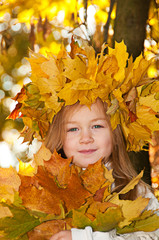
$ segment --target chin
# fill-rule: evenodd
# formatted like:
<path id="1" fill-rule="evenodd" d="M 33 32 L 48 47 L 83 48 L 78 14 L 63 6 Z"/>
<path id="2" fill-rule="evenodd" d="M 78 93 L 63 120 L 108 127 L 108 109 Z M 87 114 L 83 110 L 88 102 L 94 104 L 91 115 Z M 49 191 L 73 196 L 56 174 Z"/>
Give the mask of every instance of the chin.
<path id="1" fill-rule="evenodd" d="M 96 160 L 93 161 L 91 160 L 92 161 L 87 161 L 81 164 L 82 163 L 75 162 L 73 163 L 77 166 L 83 168 L 87 168 L 88 166 L 89 165 L 94 164 L 100 159 Z"/>

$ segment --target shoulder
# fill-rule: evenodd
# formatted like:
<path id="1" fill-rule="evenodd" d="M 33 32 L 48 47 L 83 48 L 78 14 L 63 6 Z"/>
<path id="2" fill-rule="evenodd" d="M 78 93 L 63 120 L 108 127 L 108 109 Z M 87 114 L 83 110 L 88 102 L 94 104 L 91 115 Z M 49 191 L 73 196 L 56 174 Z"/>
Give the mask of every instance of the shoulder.
<path id="1" fill-rule="evenodd" d="M 151 188 L 149 186 L 145 185 L 143 185 L 143 184 L 139 186 L 138 191 L 138 196 L 144 196 L 142 197 L 147 198 L 151 199 L 149 201 L 148 207 L 147 205 L 147 210 L 154 210 L 158 209 L 159 211 L 159 202 L 151 190 Z"/>

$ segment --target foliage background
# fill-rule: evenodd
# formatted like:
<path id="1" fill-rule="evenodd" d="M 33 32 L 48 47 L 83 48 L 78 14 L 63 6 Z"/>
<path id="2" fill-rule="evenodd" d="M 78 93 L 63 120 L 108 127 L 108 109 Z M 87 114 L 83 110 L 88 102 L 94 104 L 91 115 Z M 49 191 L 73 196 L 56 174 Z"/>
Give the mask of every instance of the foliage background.
<path id="1" fill-rule="evenodd" d="M 105 40 L 111 46 L 113 47 L 114 27 L 116 16 L 116 6 L 120 0 L 44 0 L 46 1 L 38 0 L 2 0 L 0 3 L 0 87 L 0 140 L 1 146 L 5 149 L 3 143 L 8 145 L 14 159 L 14 166 L 18 165 L 17 157 L 27 161 L 26 154 L 28 150 L 27 145 L 21 144 L 22 140 L 17 140 L 19 133 L 23 128 L 23 123 L 21 119 L 14 121 L 5 119 L 14 108 L 15 103 L 11 98 L 15 96 L 22 86 L 30 81 L 29 77 L 30 66 L 25 57 L 29 57 L 29 48 L 36 52 L 39 52 L 45 55 L 48 50 L 56 54 L 59 50 L 62 42 L 68 50 L 72 35 L 80 41 L 80 37 L 91 43 L 98 53 L 102 44 Z M 146 27 L 146 37 L 144 43 L 144 54 L 146 58 L 155 57 L 155 64 L 148 70 L 149 77 L 158 78 L 159 74 L 159 24 L 158 20 L 159 12 L 158 8 L 159 4 L 159 0 L 150 0 L 149 11 Z M 159 160 L 153 160 L 154 148 L 150 159 L 156 170 L 152 172 L 153 180 L 153 184 L 156 189 L 159 185 L 159 180 L 158 176 L 159 170 Z M 7 156 L 6 153 L 4 157 L 1 154 L 0 165 L 4 167 Z M 107 26 L 107 38 L 105 30 Z M 155 151 L 158 151 L 157 146 Z M 133 41 L 135 42 L 135 35 Z M 37 146 L 35 142 L 35 147 Z"/>

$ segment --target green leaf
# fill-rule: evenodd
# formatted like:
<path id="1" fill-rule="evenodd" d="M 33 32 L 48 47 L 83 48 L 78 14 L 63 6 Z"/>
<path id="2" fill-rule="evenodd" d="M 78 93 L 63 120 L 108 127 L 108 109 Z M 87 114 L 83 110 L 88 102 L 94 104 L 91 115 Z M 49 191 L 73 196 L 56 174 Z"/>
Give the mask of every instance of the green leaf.
<path id="1" fill-rule="evenodd" d="M 91 226 L 91 221 L 85 214 L 86 210 L 88 206 L 86 203 L 85 205 L 81 207 L 77 210 L 74 210 L 73 208 L 72 213 L 72 225 L 78 228 L 85 228 L 87 226 Z"/>
<path id="2" fill-rule="evenodd" d="M 16 206 L 13 204 L 2 203 L 2 205 L 8 207 L 12 213 L 13 215 L 13 217 L 9 217 L 1 218 L 0 221 L 0 231 L 3 231 L 5 235 L 4 239 L 26 239 L 26 237 L 24 237 L 25 234 L 40 224 L 40 220 L 36 217 L 30 214 L 27 209 L 24 208 L 20 206 Z M 22 238 L 23 237 L 25 238 Z"/>
<path id="3" fill-rule="evenodd" d="M 14 217 L 10 217 L 0 218 L 0 231 L 3 231 L 4 235 L 3 239 L 0 236 L 0 239 L 5 240 L 11 239 L 24 240 L 28 240 L 28 238 L 26 234 L 27 233 L 37 226 L 44 222 L 52 220 L 64 219 L 65 217 L 65 212 L 63 207 L 60 203 L 61 215 L 57 216 L 53 214 L 48 214 L 41 212 L 37 211 L 33 211 L 25 208 L 22 204 L 22 201 L 17 192 L 14 196 L 14 200 L 13 204 L 9 203 L 1 203 L 2 206 L 7 207 L 9 208 L 13 216 Z"/>
<path id="4" fill-rule="evenodd" d="M 122 212 L 120 207 L 111 207 L 107 209 L 104 213 L 100 212 L 97 213 L 95 220 L 91 221 L 85 214 L 86 208 L 88 207 L 87 203 L 86 205 L 77 210 L 73 210 L 73 214 L 72 221 L 73 226 L 77 227 L 78 228 L 85 228 L 86 226 L 90 226 L 92 227 L 94 231 L 109 231 L 117 226 L 120 221 L 123 220 Z"/>
<path id="5" fill-rule="evenodd" d="M 123 228 L 117 228 L 117 232 L 121 234 L 125 233 L 129 233 L 139 231 L 151 232 L 157 230 L 159 227 L 159 216 L 156 214 L 151 215 L 153 216 L 149 216 L 149 212 L 151 211 L 146 211 L 142 214 L 144 215 L 141 215 L 140 220 L 139 217 L 136 221 L 132 221 L 134 222 L 128 226 L 126 226 Z M 144 219 L 142 218 L 147 217 Z M 151 212 L 153 213 L 152 210 Z"/>
<path id="6" fill-rule="evenodd" d="M 91 225 L 94 231 L 105 231 L 103 232 L 109 231 L 117 227 L 118 223 L 123 220 L 122 212 L 120 207 L 115 208 L 113 207 L 109 207 L 104 213 L 98 212 L 96 218 Z"/>

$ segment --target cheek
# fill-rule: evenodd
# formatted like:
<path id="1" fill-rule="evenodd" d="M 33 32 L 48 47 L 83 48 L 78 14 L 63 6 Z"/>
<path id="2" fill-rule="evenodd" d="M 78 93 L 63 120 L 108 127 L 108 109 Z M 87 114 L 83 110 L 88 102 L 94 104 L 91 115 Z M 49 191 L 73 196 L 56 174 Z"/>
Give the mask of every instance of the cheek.
<path id="1" fill-rule="evenodd" d="M 107 133 L 104 137 L 103 135 L 103 139 L 101 143 L 102 147 L 103 147 L 104 155 L 108 157 L 111 153 L 112 151 L 112 137 L 110 133 L 111 132 Z"/>
<path id="2" fill-rule="evenodd" d="M 74 145 L 75 144 L 72 138 L 66 137 L 65 137 L 63 141 L 63 150 L 67 158 L 72 157 L 73 153 Z"/>

